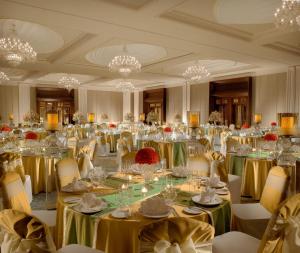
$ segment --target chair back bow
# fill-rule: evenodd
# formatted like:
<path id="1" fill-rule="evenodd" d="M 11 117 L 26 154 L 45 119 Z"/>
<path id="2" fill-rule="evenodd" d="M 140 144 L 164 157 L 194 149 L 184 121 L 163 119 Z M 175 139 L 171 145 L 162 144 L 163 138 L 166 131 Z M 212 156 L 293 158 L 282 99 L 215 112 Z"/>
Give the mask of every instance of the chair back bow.
<path id="1" fill-rule="evenodd" d="M 192 239 L 191 238 L 180 244 L 176 243 L 172 243 L 172 245 L 169 241 L 163 240 L 157 241 L 154 247 L 154 253 L 196 253 L 196 251 L 195 246 Z"/>

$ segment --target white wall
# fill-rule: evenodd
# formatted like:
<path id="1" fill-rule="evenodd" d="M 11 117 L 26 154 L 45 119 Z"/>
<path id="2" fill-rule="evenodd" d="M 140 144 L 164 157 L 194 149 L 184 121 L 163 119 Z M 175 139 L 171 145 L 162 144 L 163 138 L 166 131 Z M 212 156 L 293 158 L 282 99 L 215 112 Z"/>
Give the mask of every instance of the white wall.
<path id="1" fill-rule="evenodd" d="M 180 86 L 176 87 L 168 88 L 166 91 L 166 121 L 169 122 L 173 122 L 174 120 L 175 115 L 178 114 L 182 116 L 182 107 L 183 95 L 182 88 L 183 87 Z"/>
<path id="2" fill-rule="evenodd" d="M 253 107 L 252 109 L 253 113 L 262 113 L 262 125 L 269 126 L 272 121 L 277 121 L 277 113 L 286 112 L 286 97 L 287 77 L 287 73 L 280 73 L 276 74 L 259 76 L 253 78 L 253 104 L 252 102 Z"/>
<path id="3" fill-rule="evenodd" d="M 109 120 L 112 121 L 122 121 L 123 107 L 123 93 L 121 92 L 99 91 L 92 90 L 88 90 L 87 93 L 87 110 L 88 112 L 92 112 L 96 114 L 96 121 L 100 122 L 101 120 L 101 113 L 105 113 L 109 116 Z"/>

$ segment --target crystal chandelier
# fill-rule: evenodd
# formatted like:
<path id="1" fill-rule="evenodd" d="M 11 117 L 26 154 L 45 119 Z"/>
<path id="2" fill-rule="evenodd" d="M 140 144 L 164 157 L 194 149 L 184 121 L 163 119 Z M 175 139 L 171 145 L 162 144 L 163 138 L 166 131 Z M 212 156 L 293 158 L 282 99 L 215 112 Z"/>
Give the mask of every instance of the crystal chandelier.
<path id="1" fill-rule="evenodd" d="M 206 66 L 201 65 L 200 62 L 197 62 L 193 65 L 188 67 L 183 74 L 183 77 L 187 80 L 191 82 L 196 82 L 201 80 L 202 79 L 207 78 L 210 74 L 206 68 L 204 67 Z"/>
<path id="2" fill-rule="evenodd" d="M 0 54 L 10 65 L 15 67 L 25 62 L 31 62 L 36 60 L 36 58 L 37 54 L 29 43 L 24 41 L 17 37 L 15 25 L 13 24 L 8 37 L 6 37 L 0 38 Z"/>
<path id="3" fill-rule="evenodd" d="M 129 55 L 127 50 L 126 46 L 124 46 L 122 54 L 114 57 L 111 61 L 108 66 L 110 71 L 115 72 L 117 72 L 124 76 L 127 76 L 133 72 L 139 72 L 141 69 L 141 65 L 139 61 L 133 56 Z"/>
<path id="4" fill-rule="evenodd" d="M 275 20 L 275 24 L 277 28 L 286 28 L 299 29 L 300 25 L 300 17 L 299 19 L 300 13 L 300 0 L 282 0 L 282 4 L 281 7 L 277 8 L 277 9 L 274 14 Z M 298 27 L 297 25 L 298 22 Z"/>
<path id="5" fill-rule="evenodd" d="M 4 82 L 9 81 L 9 79 L 7 75 L 3 72 L 0 71 L 0 84 Z"/>
<path id="6" fill-rule="evenodd" d="M 58 82 L 58 84 L 62 86 L 70 92 L 73 89 L 79 86 L 80 84 L 79 80 L 71 76 L 65 75 L 66 76 L 61 77 Z"/>
<path id="7" fill-rule="evenodd" d="M 136 90 L 136 88 L 132 82 L 127 80 L 122 80 L 124 81 L 120 81 L 116 86 L 116 89 L 119 90 L 123 91 L 124 92 L 132 92 Z"/>

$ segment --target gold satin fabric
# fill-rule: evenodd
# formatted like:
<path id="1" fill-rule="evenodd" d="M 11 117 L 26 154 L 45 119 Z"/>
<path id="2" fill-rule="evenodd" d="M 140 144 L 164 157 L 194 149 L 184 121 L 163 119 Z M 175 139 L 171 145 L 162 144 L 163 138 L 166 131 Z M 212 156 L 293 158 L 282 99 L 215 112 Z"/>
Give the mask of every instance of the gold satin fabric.
<path id="1" fill-rule="evenodd" d="M 217 168 L 218 175 L 220 176 L 220 180 L 224 182 L 228 182 L 228 173 L 226 169 L 225 162 L 225 158 L 221 153 L 213 151 L 209 151 L 211 152 L 208 152 L 204 155 L 211 161 L 217 161 L 219 162 Z"/>
<path id="2" fill-rule="evenodd" d="M 145 226 L 140 233 L 139 237 L 141 241 L 155 243 L 160 240 L 165 240 L 169 242 L 174 243 L 182 244 L 191 238 L 195 244 L 200 243 L 208 242 L 213 239 L 214 235 L 214 227 L 207 223 L 190 218 L 182 217 L 173 217 L 160 221 L 155 221 L 150 224 Z"/>
<path id="3" fill-rule="evenodd" d="M 117 141 L 120 137 L 120 135 L 118 134 L 111 133 L 107 133 L 106 136 L 106 142 L 110 144 L 110 152 L 113 153 L 117 152 Z"/>
<path id="4" fill-rule="evenodd" d="M 3 204 L 4 208 L 10 209 L 9 208 L 20 211 L 30 214 L 31 213 L 31 209 L 23 184 L 19 175 L 15 172 L 8 172 L 1 176 L 1 183 L 3 199 Z"/>
<path id="5" fill-rule="evenodd" d="M 69 158 L 65 158 L 56 163 L 56 170 L 57 184 L 58 190 L 72 182 L 74 178 L 76 179 L 80 179 L 80 174 L 77 162 L 73 159 Z"/>
<path id="6" fill-rule="evenodd" d="M 282 249 L 285 236 L 285 225 L 290 217 L 295 217 L 300 215 L 300 194 L 297 194 L 284 201 L 273 215 L 271 219 L 268 224 L 268 226 L 261 241 L 258 253 L 282 253 Z M 282 222 L 278 223 L 275 221 L 279 220 Z"/>
<path id="7" fill-rule="evenodd" d="M 3 165 L 7 160 L 7 164 L 9 167 L 13 167 L 13 171 L 17 172 L 20 176 L 23 182 L 25 182 L 25 172 L 24 167 L 22 163 L 18 165 L 16 164 L 17 162 L 17 160 L 21 160 L 21 155 L 19 154 L 8 152 L 4 152 L 6 153 L 0 154 L 0 178 L 2 174 L 5 173 Z"/>
<path id="8" fill-rule="evenodd" d="M 37 194 L 41 192 L 45 192 L 46 190 L 46 179 L 47 181 L 47 188 L 48 192 L 51 192 L 56 190 L 55 179 L 55 164 L 60 160 L 57 158 L 41 156 L 22 156 L 22 158 L 24 169 L 26 175 L 30 175 L 32 184 L 32 190 L 33 194 Z"/>
<path id="9" fill-rule="evenodd" d="M 210 150 L 211 149 L 211 145 L 209 140 L 205 138 L 200 138 L 199 140 L 200 146 L 201 144 L 204 148 L 204 152 L 206 152 Z"/>
<path id="10" fill-rule="evenodd" d="M 132 151 L 133 149 L 133 137 L 131 132 L 127 131 L 123 131 L 120 135 L 120 139 L 122 139 L 128 148 L 128 149 Z"/>
<path id="11" fill-rule="evenodd" d="M 193 174 L 200 176 L 209 176 L 210 174 L 210 162 L 208 158 L 204 155 L 198 155 L 200 156 L 189 157 L 187 161 L 187 167 L 193 171 Z"/>
<path id="12" fill-rule="evenodd" d="M 289 181 L 289 176 L 287 171 L 283 168 L 279 166 L 274 166 L 270 171 L 268 175 L 268 177 L 261 196 L 260 202 L 269 212 L 274 213 L 277 209 L 279 205 L 283 200 L 286 196 L 287 189 Z"/>
<path id="13" fill-rule="evenodd" d="M 72 138 L 68 138 L 68 148 L 72 150 L 72 155 L 74 159 L 77 156 L 78 152 L 78 141 L 76 137 L 70 137 Z"/>
<path id="14" fill-rule="evenodd" d="M 252 147 L 256 147 L 258 142 L 262 140 L 262 137 L 252 136 L 230 136 L 232 137 L 228 137 L 233 139 L 235 140 L 240 144 L 246 144 L 251 146 Z"/>
<path id="15" fill-rule="evenodd" d="M 242 177 L 241 195 L 244 196 L 249 196 L 253 198 L 255 200 L 260 200 L 267 177 L 270 170 L 275 164 L 275 161 L 265 160 L 267 159 L 261 159 L 247 158 L 245 164 L 244 171 Z"/>
<path id="16" fill-rule="evenodd" d="M 15 210 L 4 210 L 0 212 L 0 242 L 3 253 L 25 252 L 36 253 L 55 253 L 56 249 L 53 241 L 48 227 L 33 216 L 30 216 L 25 213 Z M 5 238 L 2 236 L 5 235 Z"/>

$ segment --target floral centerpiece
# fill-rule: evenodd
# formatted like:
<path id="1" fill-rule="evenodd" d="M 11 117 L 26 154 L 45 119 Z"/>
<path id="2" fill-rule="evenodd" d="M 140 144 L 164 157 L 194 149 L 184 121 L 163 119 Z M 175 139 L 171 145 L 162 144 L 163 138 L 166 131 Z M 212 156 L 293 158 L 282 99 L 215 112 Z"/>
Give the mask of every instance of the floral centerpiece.
<path id="1" fill-rule="evenodd" d="M 79 124 L 83 122 L 84 120 L 84 116 L 81 112 L 77 111 L 73 114 L 73 121 L 77 124 Z"/>
<path id="2" fill-rule="evenodd" d="M 31 111 L 28 112 L 24 114 L 23 118 L 24 122 L 32 124 L 32 123 L 36 123 L 39 122 L 39 114 L 31 110 Z"/>
<path id="3" fill-rule="evenodd" d="M 146 119 L 149 125 L 150 122 L 153 124 L 157 122 L 158 122 L 158 114 L 153 111 L 150 111 L 147 115 L 147 119 Z"/>
<path id="4" fill-rule="evenodd" d="M 102 113 L 101 116 L 102 123 L 103 122 L 107 122 L 108 120 L 109 119 L 107 114 L 106 113 Z"/>
<path id="5" fill-rule="evenodd" d="M 143 148 L 138 151 L 135 157 L 135 162 L 139 164 L 157 164 L 159 161 L 159 156 L 157 152 L 152 148 L 148 147 L 144 148 Z"/>
<path id="6" fill-rule="evenodd" d="M 37 140 L 38 139 L 38 135 L 34 132 L 30 131 L 26 133 L 25 138 L 27 140 Z"/>
<path id="7" fill-rule="evenodd" d="M 209 122 L 211 123 L 218 124 L 222 122 L 222 115 L 221 113 L 217 111 L 213 111 L 209 116 Z"/>
<path id="8" fill-rule="evenodd" d="M 2 132 L 9 132 L 13 130 L 8 126 L 3 126 L 1 129 Z"/>
<path id="9" fill-rule="evenodd" d="M 133 113 L 129 112 L 127 113 L 126 113 L 124 117 L 125 121 L 130 122 L 134 122 L 134 117 Z"/>
<path id="10" fill-rule="evenodd" d="M 112 123 L 110 123 L 109 126 L 110 129 L 113 129 L 117 127 L 116 124 Z"/>
<path id="11" fill-rule="evenodd" d="M 250 125 L 246 122 L 242 125 L 241 129 L 246 129 L 250 128 Z"/>
<path id="12" fill-rule="evenodd" d="M 271 124 L 269 124 L 273 127 L 276 127 L 277 125 L 277 123 L 275 122 L 271 122 Z"/>
<path id="13" fill-rule="evenodd" d="M 267 133 L 264 137 L 264 140 L 267 141 L 277 141 L 278 140 L 278 136 L 275 134 L 271 133 Z"/>
<path id="14" fill-rule="evenodd" d="M 172 128 L 170 127 L 166 127 L 163 129 L 164 133 L 171 133 L 172 132 Z"/>

